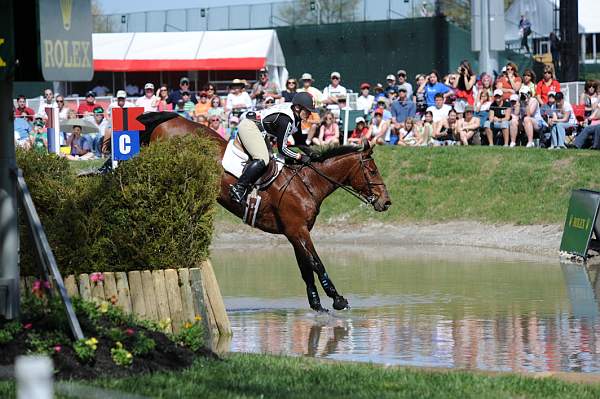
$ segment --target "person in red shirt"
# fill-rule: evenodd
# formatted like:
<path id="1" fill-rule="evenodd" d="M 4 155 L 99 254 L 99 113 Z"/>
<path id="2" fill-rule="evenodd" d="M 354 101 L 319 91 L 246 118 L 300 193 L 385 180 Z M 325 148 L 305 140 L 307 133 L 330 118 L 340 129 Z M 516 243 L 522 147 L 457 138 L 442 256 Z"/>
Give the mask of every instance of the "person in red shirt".
<path id="1" fill-rule="evenodd" d="M 495 89 L 500 89 L 504 92 L 502 97 L 503 101 L 509 101 L 511 95 L 517 94 L 522 84 L 522 80 L 518 73 L 518 68 L 515 63 L 509 62 L 503 70 L 502 74 L 496 81 Z"/>
<path id="2" fill-rule="evenodd" d="M 366 120 L 362 117 L 357 117 L 355 121 L 356 126 L 351 135 L 348 139 L 348 144 L 360 145 L 363 139 L 370 140 L 370 135 L 368 127 L 366 125 Z"/>
<path id="3" fill-rule="evenodd" d="M 552 92 L 557 93 L 561 91 L 560 84 L 555 78 L 554 73 L 553 67 L 547 64 L 544 68 L 543 77 L 541 81 L 537 83 L 536 90 L 536 98 L 542 105 L 547 104 L 548 100 L 548 93 Z"/>
<path id="4" fill-rule="evenodd" d="M 17 107 L 14 112 L 14 114 L 15 118 L 20 117 L 25 118 L 29 121 L 32 122 L 35 114 L 34 110 L 26 106 L 26 97 L 23 95 L 19 95 L 17 98 Z"/>
<path id="5" fill-rule="evenodd" d="M 94 92 L 89 90 L 86 94 L 86 101 L 80 104 L 77 110 L 78 117 L 83 117 L 94 114 L 93 112 L 97 105 L 95 102 L 95 98 L 96 96 Z"/>

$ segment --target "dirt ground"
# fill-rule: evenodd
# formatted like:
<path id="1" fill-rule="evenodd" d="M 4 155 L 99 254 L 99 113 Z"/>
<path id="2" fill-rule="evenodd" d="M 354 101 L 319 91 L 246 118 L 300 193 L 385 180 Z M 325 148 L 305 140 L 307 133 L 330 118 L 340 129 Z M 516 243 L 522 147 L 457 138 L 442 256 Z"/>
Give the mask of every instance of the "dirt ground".
<path id="1" fill-rule="evenodd" d="M 435 224 L 385 224 L 381 223 L 317 225 L 311 234 L 317 247 L 339 245 L 362 246 L 399 246 L 403 247 L 444 246 L 494 249 L 531 255 L 558 258 L 563 226 L 557 225 L 493 225 L 467 221 L 459 221 Z M 244 225 L 228 224 L 218 224 L 215 229 L 213 248 L 269 246 L 280 245 L 289 245 L 284 236 L 267 234 Z"/>

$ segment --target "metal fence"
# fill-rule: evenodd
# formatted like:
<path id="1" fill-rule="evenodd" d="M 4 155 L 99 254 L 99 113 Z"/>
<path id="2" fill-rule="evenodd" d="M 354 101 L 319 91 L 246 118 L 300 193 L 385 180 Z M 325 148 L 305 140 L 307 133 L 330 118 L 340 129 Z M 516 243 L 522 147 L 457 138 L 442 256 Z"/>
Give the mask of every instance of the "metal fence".
<path id="1" fill-rule="evenodd" d="M 122 14 L 98 15 L 94 16 L 94 32 L 150 32 L 173 31 L 194 31 L 271 28 L 287 26 L 326 23 L 371 21 L 423 17 L 429 17 L 444 11 L 443 7 L 436 10 L 436 0 L 334 0 L 313 2 L 301 0 L 297 1 L 201 8 L 176 9 Z M 445 7 L 458 7 L 466 0 L 447 0 L 441 3 Z"/>

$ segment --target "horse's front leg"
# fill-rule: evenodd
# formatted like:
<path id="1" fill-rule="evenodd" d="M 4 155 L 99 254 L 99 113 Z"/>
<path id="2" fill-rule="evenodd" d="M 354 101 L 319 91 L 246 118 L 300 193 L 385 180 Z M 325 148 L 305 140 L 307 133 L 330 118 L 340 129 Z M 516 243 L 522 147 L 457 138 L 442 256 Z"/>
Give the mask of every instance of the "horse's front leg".
<path id="1" fill-rule="evenodd" d="M 293 246 L 297 262 L 303 279 L 306 285 L 308 301 L 311 308 L 316 311 L 327 311 L 321 305 L 319 295 L 315 283 L 314 276 L 310 261 L 308 259 L 309 255 L 305 247 L 302 243 L 302 239 L 295 235 L 287 237 Z"/>

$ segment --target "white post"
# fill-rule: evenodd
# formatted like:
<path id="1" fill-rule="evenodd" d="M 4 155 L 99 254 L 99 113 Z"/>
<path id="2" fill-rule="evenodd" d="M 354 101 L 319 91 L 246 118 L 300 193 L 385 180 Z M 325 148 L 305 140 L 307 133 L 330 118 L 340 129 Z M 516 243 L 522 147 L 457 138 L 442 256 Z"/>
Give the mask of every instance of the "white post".
<path id="1" fill-rule="evenodd" d="M 17 399 L 51 399 L 54 397 L 53 392 L 53 366 L 52 361 L 49 357 L 41 356 L 20 356 L 16 358 L 15 367 L 15 374 L 17 382 Z"/>

